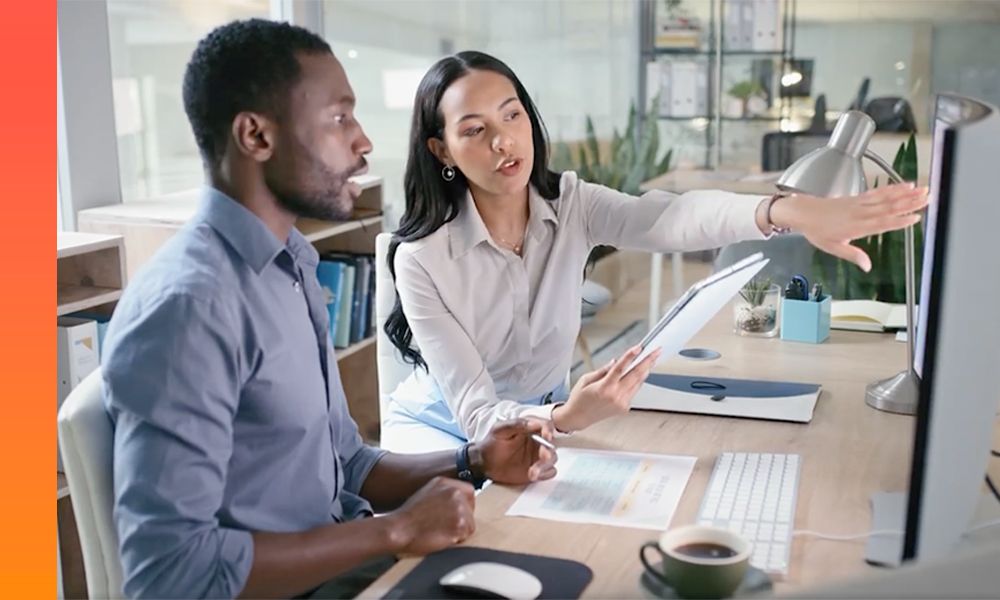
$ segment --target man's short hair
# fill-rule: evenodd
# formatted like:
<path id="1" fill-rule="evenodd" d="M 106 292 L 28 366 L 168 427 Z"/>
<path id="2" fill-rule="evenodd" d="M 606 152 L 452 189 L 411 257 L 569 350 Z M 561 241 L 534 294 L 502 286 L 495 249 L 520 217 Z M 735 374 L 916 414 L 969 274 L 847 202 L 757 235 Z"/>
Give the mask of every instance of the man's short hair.
<path id="1" fill-rule="evenodd" d="M 253 111 L 279 118 L 290 89 L 297 81 L 301 70 L 296 54 L 332 52 L 330 46 L 319 36 L 301 27 L 287 23 L 262 19 L 249 19 L 229 23 L 215 29 L 199 42 L 186 68 L 183 83 L 184 107 L 202 157 L 208 167 L 216 166 L 224 153 L 233 120 L 241 111 Z"/>

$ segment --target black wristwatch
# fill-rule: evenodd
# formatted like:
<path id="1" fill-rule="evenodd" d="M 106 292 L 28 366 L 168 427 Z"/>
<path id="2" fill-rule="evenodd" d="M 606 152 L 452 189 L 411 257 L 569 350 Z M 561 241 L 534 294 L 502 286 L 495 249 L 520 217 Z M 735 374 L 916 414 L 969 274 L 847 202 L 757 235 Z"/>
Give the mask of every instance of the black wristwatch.
<path id="1" fill-rule="evenodd" d="M 472 441 L 459 447 L 456 451 L 456 463 L 458 478 L 473 485 L 476 490 L 481 489 L 487 478 L 474 474 L 469 456 L 469 450 L 473 445 Z"/>

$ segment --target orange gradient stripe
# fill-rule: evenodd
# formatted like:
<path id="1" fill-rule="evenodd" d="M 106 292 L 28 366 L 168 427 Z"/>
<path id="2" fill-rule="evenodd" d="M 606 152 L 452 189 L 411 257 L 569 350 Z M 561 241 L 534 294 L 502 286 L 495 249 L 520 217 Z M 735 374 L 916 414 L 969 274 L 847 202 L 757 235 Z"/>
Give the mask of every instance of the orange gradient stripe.
<path id="1" fill-rule="evenodd" d="M 3 325 L 0 336 L 0 389 L 2 393 L 0 471 L 0 513 L 4 522 L 0 535 L 0 596 L 7 598 L 53 598 L 56 591 L 56 504 L 55 500 L 56 430 L 55 276 L 57 171 L 56 166 L 56 2 L 52 0 L 4 1 L 0 21 L 0 114 L 3 120 L 0 141 L 0 187 L 2 191 L 2 286 L 0 304 Z"/>

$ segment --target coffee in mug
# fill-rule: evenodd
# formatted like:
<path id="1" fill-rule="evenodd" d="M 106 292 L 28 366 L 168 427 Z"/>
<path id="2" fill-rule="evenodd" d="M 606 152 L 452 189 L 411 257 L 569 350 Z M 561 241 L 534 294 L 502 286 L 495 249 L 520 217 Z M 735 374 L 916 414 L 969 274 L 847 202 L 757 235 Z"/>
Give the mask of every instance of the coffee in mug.
<path id="1" fill-rule="evenodd" d="M 747 572 L 752 546 L 746 539 L 725 529 L 698 525 L 689 525 L 664 532 L 658 541 L 645 543 L 640 549 L 640 558 L 647 572 L 675 590 L 678 595 L 685 598 L 722 598 L 730 596 L 739 586 Z M 661 563 L 655 566 L 646 558 L 647 549 L 652 549 L 661 555 Z"/>

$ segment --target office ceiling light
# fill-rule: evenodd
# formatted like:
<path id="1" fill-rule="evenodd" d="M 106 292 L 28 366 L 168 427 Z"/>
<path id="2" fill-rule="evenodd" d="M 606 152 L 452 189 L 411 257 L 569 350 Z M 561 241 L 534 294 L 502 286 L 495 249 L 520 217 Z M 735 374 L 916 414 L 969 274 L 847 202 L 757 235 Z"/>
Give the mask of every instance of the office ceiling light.
<path id="1" fill-rule="evenodd" d="M 781 80 L 781 85 L 785 87 L 790 87 L 795 85 L 802 81 L 803 77 L 802 72 L 792 70 L 782 75 Z"/>

